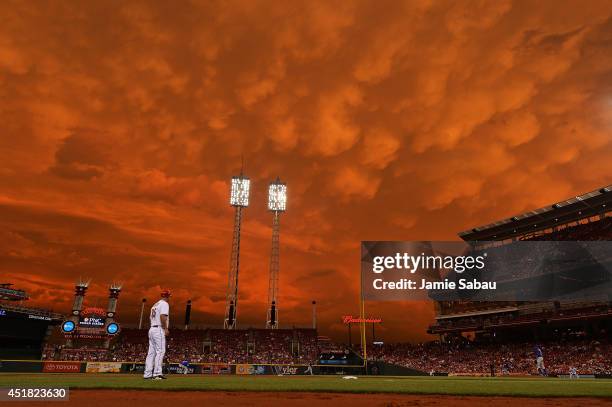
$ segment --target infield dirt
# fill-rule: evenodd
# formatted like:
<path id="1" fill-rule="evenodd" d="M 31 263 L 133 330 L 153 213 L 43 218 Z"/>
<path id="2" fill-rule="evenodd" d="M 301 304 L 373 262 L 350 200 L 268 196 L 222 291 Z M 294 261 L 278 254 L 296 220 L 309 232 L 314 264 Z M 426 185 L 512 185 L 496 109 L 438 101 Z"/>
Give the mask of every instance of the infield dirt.
<path id="1" fill-rule="evenodd" d="M 167 405 L 184 407 L 199 406 L 253 406 L 260 407 L 289 405 L 299 407 L 338 406 L 365 407 L 377 406 L 386 407 L 415 406 L 427 407 L 446 406 L 469 407 L 485 405 L 500 407 L 534 407 L 547 406 L 572 407 L 578 405 L 588 407 L 612 405 L 610 399 L 596 398 L 545 398 L 499 397 L 449 396 L 425 395 L 368 394 L 313 393 L 289 392 L 219 392 L 176 391 L 111 390 L 70 390 L 70 401 L 59 403 L 63 406 L 96 406 L 111 405 L 115 407 L 125 407 Z M 19 406 L 41 406 L 40 402 L 20 402 Z"/>

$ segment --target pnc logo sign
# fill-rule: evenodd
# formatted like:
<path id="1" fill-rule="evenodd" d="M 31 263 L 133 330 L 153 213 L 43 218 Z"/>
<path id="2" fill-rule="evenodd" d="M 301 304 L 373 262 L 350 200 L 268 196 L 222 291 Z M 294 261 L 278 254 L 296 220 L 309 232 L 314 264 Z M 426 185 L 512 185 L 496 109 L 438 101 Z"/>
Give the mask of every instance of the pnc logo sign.
<path id="1" fill-rule="evenodd" d="M 80 325 L 84 326 L 93 327 L 99 327 L 104 325 L 104 318 L 96 317 L 85 317 L 81 320 Z"/>

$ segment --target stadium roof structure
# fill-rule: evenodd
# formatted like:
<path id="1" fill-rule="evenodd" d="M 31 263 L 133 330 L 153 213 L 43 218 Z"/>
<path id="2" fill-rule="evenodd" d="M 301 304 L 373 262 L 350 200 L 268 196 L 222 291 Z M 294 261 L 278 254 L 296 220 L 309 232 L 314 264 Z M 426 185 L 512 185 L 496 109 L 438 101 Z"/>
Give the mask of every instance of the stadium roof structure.
<path id="1" fill-rule="evenodd" d="M 10 311 L 17 314 L 27 315 L 30 316 L 29 319 L 42 319 L 50 321 L 54 321 L 58 322 L 63 320 L 67 317 L 65 315 L 45 309 L 41 309 L 16 305 L 14 305 L 7 303 L 3 303 L 1 307 L 4 311 Z M 35 316 L 39 316 L 44 318 L 35 318 Z"/>
<path id="2" fill-rule="evenodd" d="M 434 319 L 439 320 L 457 318 L 478 316 L 491 314 L 511 312 L 518 311 L 518 307 L 512 306 L 513 307 L 492 308 L 494 309 L 481 310 L 468 312 L 448 314 L 449 315 L 437 315 Z"/>
<path id="3" fill-rule="evenodd" d="M 29 299 L 29 298 L 24 290 L 10 288 L 14 285 L 11 283 L 0 283 L 0 300 L 16 301 L 20 301 Z"/>
<path id="4" fill-rule="evenodd" d="M 594 191 L 581 195 L 538 209 L 459 233 L 459 237 L 465 241 L 488 241 L 503 240 L 524 235 L 604 213 L 612 209 L 612 184 Z"/>

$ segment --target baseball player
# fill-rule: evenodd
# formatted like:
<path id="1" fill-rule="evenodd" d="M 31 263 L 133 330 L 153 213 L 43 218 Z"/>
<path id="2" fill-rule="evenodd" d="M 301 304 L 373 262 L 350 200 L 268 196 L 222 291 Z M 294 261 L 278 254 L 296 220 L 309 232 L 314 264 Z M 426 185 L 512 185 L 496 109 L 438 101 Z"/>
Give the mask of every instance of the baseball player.
<path id="1" fill-rule="evenodd" d="M 538 372 L 540 375 L 545 376 L 546 374 L 546 370 L 544 364 L 543 354 L 542 349 L 537 344 L 534 349 L 534 351 L 536 359 L 536 364 Z"/>
<path id="2" fill-rule="evenodd" d="M 569 370 L 569 375 L 570 379 L 578 379 L 579 377 L 578 373 L 577 372 L 577 368 L 575 367 L 571 367 Z"/>
<path id="3" fill-rule="evenodd" d="M 148 333 L 149 341 L 149 349 L 146 359 L 144 375 L 145 379 L 161 380 L 166 378 L 163 374 L 162 368 L 166 347 L 166 338 L 169 334 L 169 306 L 168 302 L 171 294 L 167 288 L 161 291 L 161 299 L 152 306 L 150 313 L 150 328 Z"/>
<path id="4" fill-rule="evenodd" d="M 178 373 L 186 374 L 190 373 L 189 372 L 190 363 L 189 360 L 186 356 L 179 365 L 178 368 Z"/>

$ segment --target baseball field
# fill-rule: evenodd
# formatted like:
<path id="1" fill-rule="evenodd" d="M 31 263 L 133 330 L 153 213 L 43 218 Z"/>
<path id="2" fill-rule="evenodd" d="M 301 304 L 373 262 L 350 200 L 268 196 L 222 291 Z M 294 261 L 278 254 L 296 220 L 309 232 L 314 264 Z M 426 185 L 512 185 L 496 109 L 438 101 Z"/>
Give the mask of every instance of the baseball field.
<path id="1" fill-rule="evenodd" d="M 452 399 L 454 404 L 490 404 L 494 399 L 496 405 L 518 406 L 541 405 L 612 405 L 612 380 L 592 379 L 520 378 L 428 377 L 358 377 L 354 379 L 344 379 L 339 376 L 216 376 L 172 375 L 162 381 L 145 381 L 139 376 L 131 374 L 1 374 L 0 387 L 66 387 L 71 390 L 70 404 L 113 398 L 114 407 L 132 406 L 149 398 L 188 405 L 211 401 L 216 405 L 268 405 L 274 402 L 291 399 L 292 403 L 302 399 L 309 406 L 348 402 L 353 407 L 361 405 L 399 405 L 427 400 L 427 405 L 442 405 Z"/>

